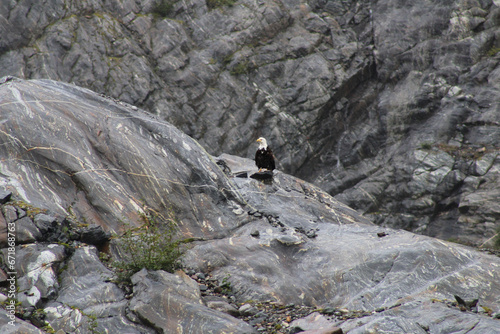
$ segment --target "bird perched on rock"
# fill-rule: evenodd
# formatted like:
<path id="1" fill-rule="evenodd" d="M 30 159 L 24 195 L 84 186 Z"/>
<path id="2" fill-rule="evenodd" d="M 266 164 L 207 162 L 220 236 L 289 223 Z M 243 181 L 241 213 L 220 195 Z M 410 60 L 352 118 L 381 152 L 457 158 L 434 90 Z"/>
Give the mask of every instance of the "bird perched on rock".
<path id="1" fill-rule="evenodd" d="M 271 149 L 268 147 L 266 139 L 261 137 L 257 139 L 259 145 L 255 155 L 255 161 L 256 165 L 259 169 L 260 173 L 264 168 L 271 171 L 275 169 L 275 161 L 274 156 Z"/>

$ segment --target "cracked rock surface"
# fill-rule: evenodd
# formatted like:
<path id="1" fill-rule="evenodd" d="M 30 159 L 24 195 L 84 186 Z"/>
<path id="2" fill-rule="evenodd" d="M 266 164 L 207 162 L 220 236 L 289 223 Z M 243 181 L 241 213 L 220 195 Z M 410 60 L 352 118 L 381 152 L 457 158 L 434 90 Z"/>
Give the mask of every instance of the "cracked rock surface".
<path id="1" fill-rule="evenodd" d="M 231 288 L 234 303 L 239 306 L 248 302 L 279 305 L 301 305 L 323 311 L 325 317 L 318 317 L 317 327 L 329 324 L 350 333 L 403 331 L 413 333 L 465 331 L 478 334 L 497 333 L 500 292 L 500 261 L 498 257 L 450 242 L 378 226 L 316 186 L 278 170 L 271 179 L 257 180 L 250 177 L 257 170 L 252 160 L 226 154 L 215 157 L 209 154 L 194 140 L 166 122 L 132 106 L 72 85 L 46 80 L 23 80 L 9 78 L 0 85 L 1 112 L 0 117 L 0 182 L 4 198 L 15 198 L 21 203 L 32 203 L 23 210 L 11 202 L 4 203 L 0 223 L 3 233 L 11 221 L 23 220 L 23 231 L 44 229 L 38 240 L 25 239 L 16 248 L 20 300 L 27 313 L 18 313 L 17 326 L 35 334 L 39 330 L 29 324 L 46 325 L 72 334 L 107 329 L 110 333 L 167 331 L 172 328 L 199 328 L 227 333 L 256 332 L 256 328 L 233 315 L 206 306 L 201 295 L 207 289 L 185 274 L 141 271 L 134 276 L 132 291 L 127 294 L 112 281 L 110 270 L 100 262 L 95 246 L 87 244 L 91 235 L 96 235 L 95 244 L 101 244 L 107 233 L 87 233 L 101 226 L 104 231 L 121 233 L 127 224 L 137 227 L 142 204 L 163 215 L 176 214 L 181 237 L 191 240 L 182 260 L 184 266 L 199 277 L 213 278 Z M 51 238 L 70 234 L 59 217 L 67 217 L 85 223 L 72 245 L 58 244 Z M 436 171 L 450 167 L 450 158 L 443 154 L 421 154 L 417 157 L 425 162 L 422 169 Z M 461 308 L 451 302 L 456 296 L 465 301 L 480 299 L 474 310 Z M 1 333 L 11 331 L 6 310 L 0 309 Z M 3 248 L 2 281 L 6 280 L 8 248 Z M 206 314 L 201 323 L 190 319 L 199 312 Z M 296 326 L 304 326 L 318 315 L 311 315 Z M 441 172 L 435 172 L 429 182 L 443 177 Z"/>
<path id="2" fill-rule="evenodd" d="M 498 1 L 413 0 L 341 1 L 309 0 L 241 0 L 230 6 L 208 6 L 205 0 L 136 0 L 54 1 L 43 5 L 37 0 L 2 1 L 0 8 L 0 77 L 10 75 L 26 79 L 41 78 L 69 82 L 138 106 L 168 121 L 195 139 L 213 156 L 225 153 L 252 158 L 255 139 L 265 135 L 279 160 L 279 169 L 313 183 L 344 203 L 370 216 L 378 225 L 403 229 L 468 244 L 491 246 L 498 225 L 499 153 L 499 36 L 500 9 Z"/>

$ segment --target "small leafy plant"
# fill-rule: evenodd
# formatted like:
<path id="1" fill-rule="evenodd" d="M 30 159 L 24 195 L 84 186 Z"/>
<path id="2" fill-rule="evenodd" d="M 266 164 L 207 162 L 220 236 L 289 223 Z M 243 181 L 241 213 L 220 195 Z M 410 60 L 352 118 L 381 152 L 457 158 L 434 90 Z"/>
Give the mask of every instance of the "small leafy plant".
<path id="1" fill-rule="evenodd" d="M 117 269 L 116 274 L 118 281 L 129 282 L 132 275 L 144 268 L 152 270 L 163 270 L 172 272 L 180 267 L 179 257 L 183 254 L 180 245 L 183 242 L 175 239 L 177 227 L 177 224 L 173 218 L 162 219 L 155 213 L 150 211 L 145 213 L 140 213 L 142 225 L 136 228 L 128 228 L 126 232 L 118 239 L 118 243 L 122 256 L 121 260 L 113 262 L 113 266 Z"/>
<path id="2" fill-rule="evenodd" d="M 230 295 L 232 292 L 232 288 L 229 279 L 231 275 L 229 274 L 227 274 L 222 280 L 222 282 L 220 286 L 221 290 L 221 294 L 222 293 L 226 295 Z"/>

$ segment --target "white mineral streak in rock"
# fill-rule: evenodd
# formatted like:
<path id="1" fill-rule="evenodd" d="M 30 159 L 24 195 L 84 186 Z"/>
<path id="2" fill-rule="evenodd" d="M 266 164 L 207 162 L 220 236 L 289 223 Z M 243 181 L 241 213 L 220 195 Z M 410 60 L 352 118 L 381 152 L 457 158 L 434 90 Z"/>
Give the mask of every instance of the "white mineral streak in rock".
<path id="1" fill-rule="evenodd" d="M 27 293 L 27 300 L 30 305 L 35 306 L 40 299 L 41 298 L 41 294 L 39 290 L 34 286 L 33 285 Z"/>
<path id="2" fill-rule="evenodd" d="M 10 89 L 14 97 L 16 98 L 17 102 L 23 106 L 26 113 L 30 118 L 34 118 L 34 115 L 31 109 L 22 96 L 18 89 L 17 89 L 13 87 Z"/>
<path id="3" fill-rule="evenodd" d="M 40 253 L 36 260 L 28 265 L 27 268 L 28 273 L 27 276 L 32 287 L 29 291 L 27 297 L 28 302 L 32 305 L 35 306 L 40 299 L 41 295 L 39 290 L 34 286 L 38 280 L 41 280 L 45 286 L 52 287 L 57 284 L 57 279 L 55 274 L 52 269 L 51 264 L 56 260 L 56 256 L 50 251 L 47 250 Z"/>
<path id="4" fill-rule="evenodd" d="M 189 144 L 183 141 L 183 146 L 186 150 L 191 151 L 191 148 Z"/>

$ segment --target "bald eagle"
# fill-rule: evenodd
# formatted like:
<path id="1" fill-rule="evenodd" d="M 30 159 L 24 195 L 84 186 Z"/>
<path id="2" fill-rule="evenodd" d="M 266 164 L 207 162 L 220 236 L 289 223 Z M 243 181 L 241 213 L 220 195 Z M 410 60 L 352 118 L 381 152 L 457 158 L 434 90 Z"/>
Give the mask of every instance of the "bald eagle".
<path id="1" fill-rule="evenodd" d="M 275 163 L 274 156 L 271 150 L 267 145 L 266 138 L 260 137 L 257 141 L 259 145 L 255 155 L 255 161 L 256 165 L 259 169 L 259 173 L 262 169 L 266 169 L 271 171 L 275 169 Z"/>

